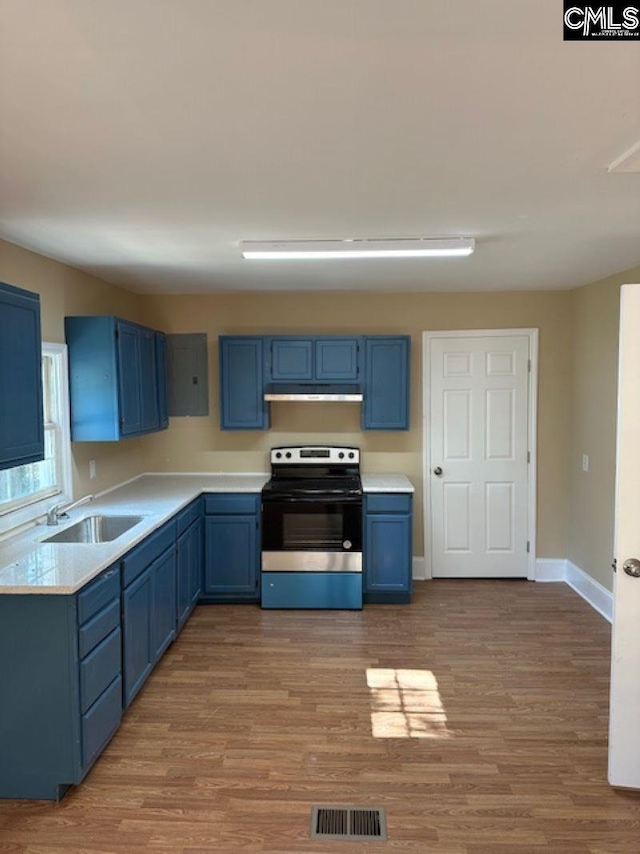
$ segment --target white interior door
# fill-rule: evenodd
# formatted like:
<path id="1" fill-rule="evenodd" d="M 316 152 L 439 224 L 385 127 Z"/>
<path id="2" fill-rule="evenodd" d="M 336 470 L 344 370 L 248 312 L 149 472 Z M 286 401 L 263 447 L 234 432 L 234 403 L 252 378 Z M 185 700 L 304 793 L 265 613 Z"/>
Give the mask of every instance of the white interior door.
<path id="1" fill-rule="evenodd" d="M 640 373 L 640 284 L 623 286 L 621 297 L 618 408 L 615 531 L 615 552 L 617 571 L 614 577 L 614 598 L 611 677 L 609 752 L 609 781 L 612 785 L 640 789 L 640 645 L 638 641 L 640 622 L 640 578 L 626 572 L 640 572 L 640 395 L 638 380 Z"/>
<path id="2" fill-rule="evenodd" d="M 430 552 L 433 577 L 528 577 L 528 429 L 530 340 L 528 333 L 505 335 L 469 332 L 468 336 L 431 337 L 429 353 L 429 412 L 428 417 L 429 467 L 427 475 L 430 492 Z"/>

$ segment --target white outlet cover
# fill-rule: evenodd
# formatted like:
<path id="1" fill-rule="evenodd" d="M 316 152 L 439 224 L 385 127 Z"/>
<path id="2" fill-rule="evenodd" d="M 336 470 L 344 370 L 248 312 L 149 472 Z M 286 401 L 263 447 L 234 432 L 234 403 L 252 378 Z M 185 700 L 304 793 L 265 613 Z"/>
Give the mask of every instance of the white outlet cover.
<path id="1" fill-rule="evenodd" d="M 585 473 L 589 471 L 589 459 L 588 455 L 584 454 L 583 453 L 582 462 L 582 469 Z"/>

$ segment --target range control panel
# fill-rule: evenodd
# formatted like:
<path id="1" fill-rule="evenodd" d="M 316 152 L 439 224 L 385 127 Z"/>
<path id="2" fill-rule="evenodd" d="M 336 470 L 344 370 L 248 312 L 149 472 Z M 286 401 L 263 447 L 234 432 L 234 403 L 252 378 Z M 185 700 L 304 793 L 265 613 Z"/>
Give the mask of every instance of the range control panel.
<path id="1" fill-rule="evenodd" d="M 271 464 L 286 463 L 322 464 L 333 463 L 340 463 L 359 464 L 360 452 L 358 448 L 350 447 L 320 446 L 286 446 L 271 449 Z"/>

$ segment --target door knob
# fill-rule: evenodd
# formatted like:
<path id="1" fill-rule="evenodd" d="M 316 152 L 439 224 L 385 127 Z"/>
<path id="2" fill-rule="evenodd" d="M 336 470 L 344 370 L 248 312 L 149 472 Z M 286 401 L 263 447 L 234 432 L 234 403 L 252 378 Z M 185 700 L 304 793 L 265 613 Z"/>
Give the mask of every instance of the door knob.
<path id="1" fill-rule="evenodd" d="M 640 560 L 633 558 L 631 558 L 626 560 L 623 564 L 623 569 L 626 574 L 635 578 L 640 578 Z"/>
<path id="2" fill-rule="evenodd" d="M 439 466 L 438 466 L 433 469 L 433 473 L 438 477 L 442 475 L 443 471 L 441 467 Z"/>

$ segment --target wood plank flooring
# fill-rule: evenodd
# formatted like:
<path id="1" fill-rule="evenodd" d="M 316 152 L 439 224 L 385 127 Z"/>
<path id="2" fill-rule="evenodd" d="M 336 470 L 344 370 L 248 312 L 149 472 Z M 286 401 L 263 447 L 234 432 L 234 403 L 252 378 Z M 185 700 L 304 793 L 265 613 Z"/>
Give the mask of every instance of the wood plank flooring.
<path id="1" fill-rule="evenodd" d="M 263 611 L 253 606 L 199 606 L 125 717 L 123 726 L 85 781 L 59 804 L 0 802 L 0 851 L 40 854 L 127 854 L 138 851 L 159 854 L 334 852 L 338 854 L 385 851 L 433 854 L 636 854 L 640 851 L 640 795 L 611 789 L 606 781 L 610 626 L 565 585 L 496 581 L 437 581 L 418 584 L 412 606 L 369 606 L 362 612 Z M 310 810 L 312 804 L 383 806 L 387 813 L 389 842 L 312 841 L 309 837 Z"/>

